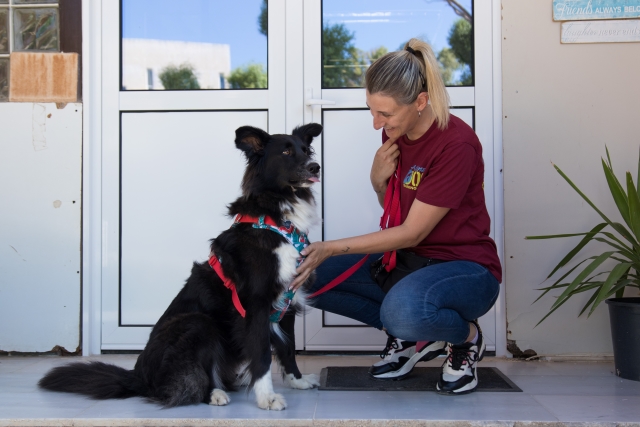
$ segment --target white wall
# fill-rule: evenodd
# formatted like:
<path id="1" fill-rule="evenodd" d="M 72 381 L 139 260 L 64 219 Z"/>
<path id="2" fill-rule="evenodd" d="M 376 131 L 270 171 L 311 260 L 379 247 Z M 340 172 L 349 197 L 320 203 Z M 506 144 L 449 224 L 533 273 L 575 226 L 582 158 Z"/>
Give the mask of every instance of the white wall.
<path id="1" fill-rule="evenodd" d="M 550 295 L 531 305 L 540 293 L 536 290 L 557 263 L 579 240 L 524 241 L 526 235 L 586 232 L 602 220 L 569 186 L 553 168 L 551 162 L 557 164 L 609 218 L 621 221 L 607 188 L 602 169 L 600 157 L 605 155 L 606 143 L 620 180 L 629 169 L 636 178 L 640 140 L 640 43 L 560 45 L 560 23 L 552 21 L 551 1 L 503 0 L 503 52 L 503 131 L 504 153 L 506 297 L 508 339 L 515 340 L 521 351 L 530 348 L 541 354 L 609 355 L 612 351 L 607 308 L 604 302 L 590 318 L 577 316 L 590 293 L 567 303 L 535 329 L 535 324 L 546 314 L 555 299 Z M 603 246 L 594 246 L 592 251 L 604 251 Z"/>
<path id="2" fill-rule="evenodd" d="M 0 351 L 45 352 L 60 346 L 71 352 L 76 351 L 80 343 L 80 248 L 82 115 L 82 104 L 68 104 L 60 110 L 55 104 L 0 103 Z"/>

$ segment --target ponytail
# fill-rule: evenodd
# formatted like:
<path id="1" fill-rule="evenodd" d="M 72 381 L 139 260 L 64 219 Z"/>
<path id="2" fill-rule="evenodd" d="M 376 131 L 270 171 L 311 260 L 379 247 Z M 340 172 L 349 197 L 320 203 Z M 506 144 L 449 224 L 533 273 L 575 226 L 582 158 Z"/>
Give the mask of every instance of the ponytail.
<path id="1" fill-rule="evenodd" d="M 449 118 L 449 97 L 440 73 L 439 64 L 431 47 L 426 42 L 412 37 L 406 44 L 403 50 L 388 53 L 377 60 L 369 67 L 365 75 L 366 89 L 370 94 L 379 93 L 391 97 L 400 104 L 407 105 L 413 103 L 421 92 L 428 92 L 432 110 L 439 128 L 444 129 L 448 126 Z"/>

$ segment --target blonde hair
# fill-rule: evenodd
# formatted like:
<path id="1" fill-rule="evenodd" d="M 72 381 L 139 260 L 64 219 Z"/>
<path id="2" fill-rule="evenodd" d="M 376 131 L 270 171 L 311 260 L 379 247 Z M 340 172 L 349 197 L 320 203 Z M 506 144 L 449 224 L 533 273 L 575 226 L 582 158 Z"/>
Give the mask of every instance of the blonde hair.
<path id="1" fill-rule="evenodd" d="M 367 70 L 365 76 L 365 87 L 370 94 L 379 93 L 383 95 L 392 97 L 397 103 L 407 105 L 413 103 L 421 92 L 428 92 L 432 110 L 439 128 L 444 129 L 448 126 L 449 118 L 449 108 L 450 100 L 440 73 L 439 64 L 431 47 L 425 42 L 416 38 L 411 38 L 405 45 L 403 50 L 388 53 L 376 60 Z"/>

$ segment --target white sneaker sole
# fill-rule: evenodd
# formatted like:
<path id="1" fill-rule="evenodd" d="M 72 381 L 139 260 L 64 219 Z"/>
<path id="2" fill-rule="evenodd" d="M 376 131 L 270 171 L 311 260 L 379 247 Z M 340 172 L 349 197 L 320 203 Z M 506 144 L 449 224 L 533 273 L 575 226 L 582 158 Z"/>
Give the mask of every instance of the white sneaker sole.
<path id="1" fill-rule="evenodd" d="M 453 395 L 464 394 L 469 393 L 475 390 L 478 384 L 477 375 L 477 368 L 474 374 L 474 380 L 468 384 L 467 384 L 459 389 L 455 390 L 447 391 L 442 391 L 439 386 L 439 384 L 436 384 L 436 389 L 438 394 L 447 395 Z"/>

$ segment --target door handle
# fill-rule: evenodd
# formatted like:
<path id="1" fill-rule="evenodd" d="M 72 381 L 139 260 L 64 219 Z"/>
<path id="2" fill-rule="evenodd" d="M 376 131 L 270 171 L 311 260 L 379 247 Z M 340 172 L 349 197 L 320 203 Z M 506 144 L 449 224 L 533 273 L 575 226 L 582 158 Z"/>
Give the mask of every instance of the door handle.
<path id="1" fill-rule="evenodd" d="M 337 103 L 334 101 L 327 100 L 321 99 L 308 99 L 304 102 L 306 106 L 323 105 L 334 105 Z"/>

